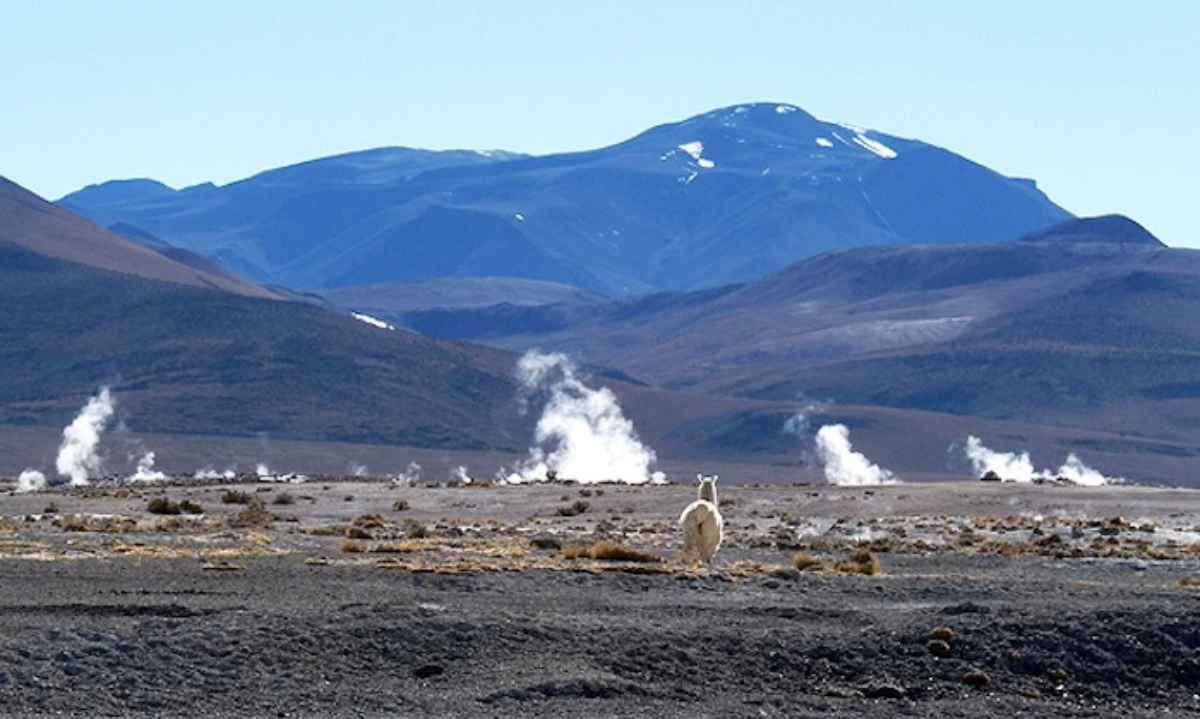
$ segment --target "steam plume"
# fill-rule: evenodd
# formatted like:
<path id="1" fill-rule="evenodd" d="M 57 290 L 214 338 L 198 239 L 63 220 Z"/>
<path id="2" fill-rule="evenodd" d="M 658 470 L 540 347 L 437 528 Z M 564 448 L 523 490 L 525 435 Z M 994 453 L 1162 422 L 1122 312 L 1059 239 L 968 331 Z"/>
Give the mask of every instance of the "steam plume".
<path id="1" fill-rule="evenodd" d="M 1038 480 L 1049 480 L 1062 477 L 1078 485 L 1097 486 L 1123 482 L 1123 478 L 1108 477 L 1083 463 L 1074 453 L 1070 453 L 1062 466 L 1057 471 L 1043 470 L 1037 472 L 1028 452 L 1012 453 L 998 452 L 985 447 L 980 438 L 972 435 L 968 437 L 964 452 L 977 476 L 983 476 L 992 471 L 1003 480 L 1022 483 L 1028 483 Z"/>
<path id="2" fill-rule="evenodd" d="M 112 397 L 109 388 L 103 386 L 98 395 L 89 399 L 87 403 L 69 426 L 64 429 L 63 438 L 56 460 L 56 467 L 59 474 L 70 479 L 71 484 L 77 486 L 88 484 L 89 477 L 100 471 L 101 461 L 96 450 L 106 425 L 114 410 Z"/>
<path id="3" fill-rule="evenodd" d="M 47 480 L 44 474 L 38 470 L 26 469 L 18 476 L 17 491 L 23 493 L 41 491 L 47 487 Z"/>
<path id="4" fill-rule="evenodd" d="M 872 463 L 862 454 L 853 450 L 847 426 L 839 424 L 822 426 L 818 431 L 816 437 L 816 450 L 824 468 L 825 477 L 829 483 L 840 486 L 861 486 L 899 483 L 893 472 Z"/>
<path id="5" fill-rule="evenodd" d="M 411 486 L 420 481 L 422 466 L 414 461 L 409 463 L 405 471 L 398 474 L 392 483 L 398 486 Z"/>
<path id="6" fill-rule="evenodd" d="M 232 480 L 236 478 L 236 472 L 232 469 L 228 469 L 223 472 L 219 472 L 210 466 L 197 470 L 194 474 L 194 478 L 200 480 Z"/>
<path id="7" fill-rule="evenodd" d="M 576 367 L 565 354 L 557 353 L 547 354 L 531 351 L 520 357 L 516 374 L 527 395 L 545 391 L 550 396 L 535 429 L 535 443 L 525 461 L 519 464 L 504 480 L 511 483 L 543 481 L 554 471 L 560 477 L 584 483 L 611 481 L 641 484 L 651 481 L 658 473 L 650 473 L 657 455 L 639 440 L 631 422 L 623 414 L 616 397 L 609 388 L 592 389 L 579 379 Z"/>
<path id="8" fill-rule="evenodd" d="M 154 483 L 166 481 L 168 478 L 166 474 L 155 469 L 155 454 L 152 450 L 144 454 L 138 461 L 135 473 L 127 478 L 127 482 L 138 483 Z"/>

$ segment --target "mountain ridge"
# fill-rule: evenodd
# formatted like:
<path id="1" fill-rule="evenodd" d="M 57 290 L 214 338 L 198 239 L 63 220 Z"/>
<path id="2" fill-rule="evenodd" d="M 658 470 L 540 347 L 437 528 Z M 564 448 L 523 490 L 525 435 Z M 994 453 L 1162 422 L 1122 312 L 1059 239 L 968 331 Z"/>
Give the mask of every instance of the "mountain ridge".
<path id="1" fill-rule="evenodd" d="M 65 196 L 60 202 L 104 224 L 127 222 L 178 246 L 212 257 L 260 281 L 306 289 L 459 276 L 511 276 L 566 283 L 617 297 L 754 280 L 804 257 L 850 246 L 997 241 L 1021 235 L 1071 217 L 1027 180 L 1009 178 L 934 145 L 845 124 L 823 122 L 792 104 L 754 103 L 719 109 L 653 127 L 620 142 L 593 150 L 538 156 L 509 153 L 433 152 L 401 148 L 371 150 L 275 168 L 221 187 L 163 195 L 160 186 L 145 186 L 147 197 L 100 202 L 108 191 L 102 186 Z M 400 260 L 428 247 L 456 244 L 460 249 L 447 262 L 412 265 Z"/>

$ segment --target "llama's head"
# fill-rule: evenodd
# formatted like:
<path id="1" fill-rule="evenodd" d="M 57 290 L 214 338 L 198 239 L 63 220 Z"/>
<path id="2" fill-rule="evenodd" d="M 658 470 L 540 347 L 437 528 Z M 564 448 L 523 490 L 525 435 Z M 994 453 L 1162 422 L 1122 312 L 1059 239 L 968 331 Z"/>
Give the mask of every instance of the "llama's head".
<path id="1" fill-rule="evenodd" d="M 719 479 L 719 475 L 706 476 L 701 474 L 697 474 L 697 478 L 699 485 L 699 489 L 698 494 L 699 498 L 716 504 L 716 485 Z"/>

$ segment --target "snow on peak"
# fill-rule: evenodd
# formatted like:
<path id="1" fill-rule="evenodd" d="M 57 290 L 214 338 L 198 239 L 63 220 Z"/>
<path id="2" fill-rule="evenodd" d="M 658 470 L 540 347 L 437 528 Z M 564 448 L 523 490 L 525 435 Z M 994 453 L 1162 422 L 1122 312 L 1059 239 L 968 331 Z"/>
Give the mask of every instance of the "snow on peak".
<path id="1" fill-rule="evenodd" d="M 715 167 L 715 163 L 712 161 L 703 157 L 703 143 L 700 141 L 692 141 L 678 146 L 679 149 L 684 151 L 693 158 L 701 168 L 708 169 Z"/>
<path id="2" fill-rule="evenodd" d="M 856 134 L 853 139 L 855 143 L 882 158 L 887 159 L 894 159 L 899 155 L 894 150 L 880 142 L 871 139 L 861 134 Z"/>
<path id="3" fill-rule="evenodd" d="M 775 108 L 775 112 L 778 114 L 783 115 L 798 111 L 798 107 L 791 105 L 777 105 Z"/>
<path id="4" fill-rule="evenodd" d="M 395 326 L 381 320 L 372 316 L 360 313 L 351 313 L 354 318 L 360 321 L 375 327 L 391 331 L 396 330 Z"/>
<path id="5" fill-rule="evenodd" d="M 825 137 L 819 137 L 815 139 L 816 144 L 821 147 L 828 148 L 833 147 L 833 143 Z"/>
<path id="6" fill-rule="evenodd" d="M 852 139 L 855 144 L 884 159 L 893 159 L 897 157 L 899 153 L 879 141 L 866 137 L 867 129 L 845 123 L 836 123 L 840 126 L 855 133 Z M 833 133 L 835 137 L 845 143 L 845 140 L 835 133 Z"/>

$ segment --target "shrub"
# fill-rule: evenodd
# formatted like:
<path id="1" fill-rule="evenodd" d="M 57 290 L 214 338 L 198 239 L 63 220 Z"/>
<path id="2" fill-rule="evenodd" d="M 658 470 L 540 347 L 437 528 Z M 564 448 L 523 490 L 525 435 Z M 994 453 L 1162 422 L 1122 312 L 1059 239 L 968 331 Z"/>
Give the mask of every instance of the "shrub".
<path id="1" fill-rule="evenodd" d="M 221 501 L 225 504 L 230 504 L 245 505 L 250 503 L 251 499 L 251 495 L 246 492 L 230 489 L 222 495 Z"/>
<path id="2" fill-rule="evenodd" d="M 362 553 L 364 550 L 364 546 L 350 539 L 346 539 L 341 546 L 341 550 L 345 553 Z"/>
<path id="3" fill-rule="evenodd" d="M 866 548 L 860 548 L 854 552 L 848 560 L 839 563 L 834 567 L 839 572 L 872 576 L 879 574 L 882 570 L 881 564 L 878 558 Z"/>
<path id="4" fill-rule="evenodd" d="M 983 671 L 976 670 L 972 671 L 968 671 L 962 674 L 961 679 L 964 684 L 974 687 L 981 687 L 986 686 L 990 683 L 991 679 L 990 675 Z"/>
<path id="5" fill-rule="evenodd" d="M 156 497 L 149 502 L 147 506 L 147 511 L 152 514 L 163 515 L 179 515 L 181 511 L 180 505 L 172 501 L 166 497 Z"/>
<path id="6" fill-rule="evenodd" d="M 428 527 L 422 523 L 414 519 L 409 518 L 404 520 L 403 525 L 404 534 L 408 538 L 418 539 L 427 537 L 431 534 Z"/>
<path id="7" fill-rule="evenodd" d="M 274 505 L 294 505 L 296 501 L 295 496 L 285 491 L 277 495 L 271 502 Z"/>
<path id="8" fill-rule="evenodd" d="M 373 539 L 373 535 L 363 528 L 355 526 L 347 527 L 346 534 L 347 538 L 352 539 L 369 540 Z"/>
<path id="9" fill-rule="evenodd" d="M 408 500 L 401 499 L 394 502 L 392 506 L 392 510 L 398 512 L 408 510 L 410 507 Z"/>
<path id="10" fill-rule="evenodd" d="M 803 552 L 796 552 L 792 558 L 792 564 L 794 568 L 800 571 L 817 571 L 824 568 L 822 560 L 813 557 Z"/>
<path id="11" fill-rule="evenodd" d="M 573 517 L 587 512 L 590 508 L 590 504 L 582 500 L 578 500 L 571 504 L 557 509 L 557 515 L 564 517 Z"/>
<path id="12" fill-rule="evenodd" d="M 1179 583 L 1181 587 L 1190 588 L 1200 588 L 1200 575 L 1195 577 L 1187 577 L 1180 579 Z"/>
<path id="13" fill-rule="evenodd" d="M 941 640 L 945 641 L 953 638 L 954 632 L 950 627 L 940 626 L 931 630 L 929 635 L 931 639 Z"/>
<path id="14" fill-rule="evenodd" d="M 189 499 L 184 499 L 179 504 L 179 509 L 182 514 L 195 515 L 204 514 L 204 510 L 202 506 L 195 502 Z"/>
<path id="15" fill-rule="evenodd" d="M 43 514 L 48 515 L 55 515 L 59 513 L 59 508 L 57 504 L 51 501 L 43 510 Z"/>
<path id="16" fill-rule="evenodd" d="M 244 528 L 267 527 L 271 525 L 276 517 L 266 510 L 262 502 L 255 498 L 248 506 L 229 521 L 229 527 L 234 528 Z"/>

